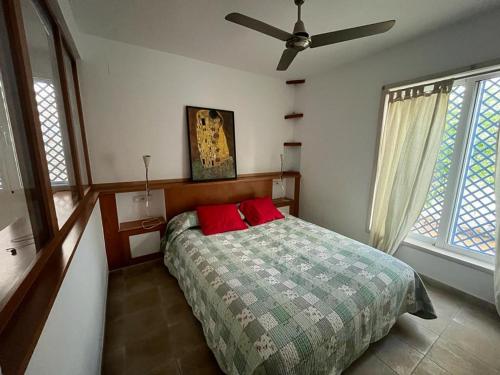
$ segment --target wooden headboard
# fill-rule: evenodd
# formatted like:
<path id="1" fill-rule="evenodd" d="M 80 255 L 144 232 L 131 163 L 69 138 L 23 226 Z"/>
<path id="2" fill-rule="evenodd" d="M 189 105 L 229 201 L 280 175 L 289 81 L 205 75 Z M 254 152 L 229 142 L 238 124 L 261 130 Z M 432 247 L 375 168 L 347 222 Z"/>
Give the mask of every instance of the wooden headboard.
<path id="1" fill-rule="evenodd" d="M 169 186 L 164 189 L 165 194 L 166 216 L 167 220 L 185 211 L 194 210 L 198 205 L 229 203 L 236 203 L 248 199 L 259 197 L 272 196 L 272 178 L 252 179 L 240 179 L 234 180 L 200 183 L 180 183 Z"/>
<path id="2" fill-rule="evenodd" d="M 165 198 L 165 212 L 167 221 L 176 215 L 189 210 L 194 210 L 196 206 L 208 204 L 235 203 L 248 199 L 257 197 L 272 196 L 273 180 L 279 179 L 282 174 L 284 178 L 294 178 L 293 207 L 292 213 L 297 216 L 298 212 L 301 176 L 299 172 L 273 172 L 241 175 L 236 179 L 230 180 L 193 183 L 188 179 L 162 180 L 154 180 L 150 182 L 150 190 L 163 189 Z M 130 182 L 96 184 L 92 187 L 100 193 L 115 193 L 139 191 L 144 191 L 145 181 L 134 181 Z"/>
<path id="3" fill-rule="evenodd" d="M 216 181 L 199 183 L 194 183 L 186 179 L 166 180 L 154 180 L 150 182 L 150 190 L 163 190 L 165 199 L 165 221 L 161 217 L 160 232 L 164 230 L 165 222 L 185 211 L 194 210 L 198 205 L 229 203 L 234 203 L 257 197 L 272 196 L 273 180 L 278 179 L 282 176 L 279 172 L 248 175 L 241 175 L 235 180 Z M 101 212 L 108 263 L 110 269 L 115 269 L 161 256 L 160 252 L 132 259 L 130 252 L 129 236 L 156 230 L 143 227 L 141 219 L 129 222 L 119 223 L 116 199 L 116 193 L 144 191 L 145 181 L 133 181 L 129 182 L 102 184 L 96 184 L 92 186 L 99 194 Z M 291 215 L 298 215 L 298 209 L 300 185 L 300 172 L 283 172 L 283 178 L 294 178 L 294 186 L 293 197 L 276 199 L 274 203 L 278 206 L 289 206 Z"/>

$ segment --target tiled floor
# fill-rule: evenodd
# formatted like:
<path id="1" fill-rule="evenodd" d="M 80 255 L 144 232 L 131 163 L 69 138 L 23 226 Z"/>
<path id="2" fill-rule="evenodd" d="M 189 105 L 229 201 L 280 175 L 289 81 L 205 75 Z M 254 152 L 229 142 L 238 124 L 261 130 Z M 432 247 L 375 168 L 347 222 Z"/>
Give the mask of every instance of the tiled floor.
<path id="1" fill-rule="evenodd" d="M 193 316 L 175 279 L 171 276 L 159 260 L 111 273 L 109 279 L 108 304 L 105 347 L 103 357 L 103 374 L 221 374 L 216 362 L 205 343 L 200 324 Z M 437 286 L 429 286 L 430 295 L 439 316 L 437 320 L 423 320 L 408 314 L 402 316 L 386 338 L 372 345 L 365 354 L 344 373 L 349 375 L 362 374 L 413 374 L 417 375 L 432 374 L 471 375 L 500 374 L 500 319 L 494 311 Z"/>

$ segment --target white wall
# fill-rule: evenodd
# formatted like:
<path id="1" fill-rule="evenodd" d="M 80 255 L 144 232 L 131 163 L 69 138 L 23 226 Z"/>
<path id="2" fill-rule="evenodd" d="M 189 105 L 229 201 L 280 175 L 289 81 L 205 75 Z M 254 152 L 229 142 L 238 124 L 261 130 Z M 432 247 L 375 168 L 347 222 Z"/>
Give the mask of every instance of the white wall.
<path id="1" fill-rule="evenodd" d="M 415 40 L 371 56 L 336 68 L 328 73 L 307 78 L 306 84 L 298 89 L 296 103 L 297 110 L 302 110 L 305 116 L 296 127 L 295 139 L 303 142 L 301 160 L 303 178 L 301 193 L 301 215 L 309 220 L 366 243 L 369 237 L 366 229 L 371 183 L 375 157 L 379 107 L 382 85 L 420 77 L 500 57 L 497 38 L 500 33 L 500 10 L 430 34 Z"/>
<path id="2" fill-rule="evenodd" d="M 87 375 L 100 373 L 103 341 L 105 310 L 106 303 L 108 270 L 104 242 L 99 204 L 96 205 L 78 246 L 33 354 L 27 369 L 27 374 L 47 375 L 51 374 L 72 375 Z"/>
<path id="3" fill-rule="evenodd" d="M 83 61 L 79 64 L 88 143 L 94 182 L 98 183 L 144 179 L 144 169 L 141 154 L 151 154 L 150 178 L 155 179 L 190 177 L 185 105 L 204 106 L 235 111 L 236 154 L 238 174 L 279 170 L 283 142 L 291 139 L 294 125 L 282 118 L 293 106 L 293 89 L 287 88 L 284 81 L 203 62 L 171 54 L 82 34 L 80 38 Z"/>
<path id="4" fill-rule="evenodd" d="M 398 258 L 409 264 L 420 273 L 440 282 L 451 286 L 468 294 L 492 303 L 494 303 L 494 293 L 493 272 L 473 267 L 462 262 L 452 261 L 435 253 L 427 252 L 408 244 L 401 245 L 396 254 Z"/>

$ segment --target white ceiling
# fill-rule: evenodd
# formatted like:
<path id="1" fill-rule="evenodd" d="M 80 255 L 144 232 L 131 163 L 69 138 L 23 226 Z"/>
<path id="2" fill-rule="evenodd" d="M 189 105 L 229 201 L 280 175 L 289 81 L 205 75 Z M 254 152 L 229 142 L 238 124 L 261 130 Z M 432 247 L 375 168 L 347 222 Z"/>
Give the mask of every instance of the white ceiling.
<path id="1" fill-rule="evenodd" d="M 387 33 L 358 40 L 307 50 L 299 54 L 287 72 L 277 72 L 275 69 L 284 47 L 284 42 L 242 27 L 224 20 L 225 15 L 231 12 L 239 12 L 291 32 L 296 18 L 296 8 L 292 0 L 96 0 L 70 0 L 75 19 L 82 32 L 110 39 L 168 52 L 248 71 L 285 78 L 306 76 L 408 40 L 429 31 L 499 6 L 500 0 L 306 0 L 302 10 L 302 18 L 310 35 L 392 19 L 396 19 L 396 25 Z"/>

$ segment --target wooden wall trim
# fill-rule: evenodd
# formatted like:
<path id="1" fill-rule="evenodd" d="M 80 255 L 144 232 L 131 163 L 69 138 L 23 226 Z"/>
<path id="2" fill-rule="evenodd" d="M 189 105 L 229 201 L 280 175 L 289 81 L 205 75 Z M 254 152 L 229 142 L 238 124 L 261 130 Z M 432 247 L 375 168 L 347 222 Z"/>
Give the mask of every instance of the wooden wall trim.
<path id="1" fill-rule="evenodd" d="M 24 373 L 44 326 L 74 254 L 98 199 L 99 193 L 91 190 L 84 198 L 60 231 L 47 246 L 40 250 L 40 257 L 36 262 L 33 268 L 0 313 L 0 363 L 2 367 L 3 374 L 20 374 Z"/>
<path id="2" fill-rule="evenodd" d="M 175 185 L 191 185 L 204 186 L 218 184 L 238 183 L 242 181 L 251 181 L 275 179 L 279 179 L 282 174 L 281 172 L 267 172 L 263 173 L 247 174 L 238 175 L 237 179 L 205 182 L 193 182 L 188 178 L 153 180 L 149 182 L 150 189 L 163 189 Z M 145 181 L 133 181 L 129 182 L 106 183 L 94 184 L 93 187 L 96 191 L 103 192 L 131 192 L 144 190 L 145 186 Z M 300 177 L 300 172 L 283 172 L 283 178 L 284 177 Z"/>

